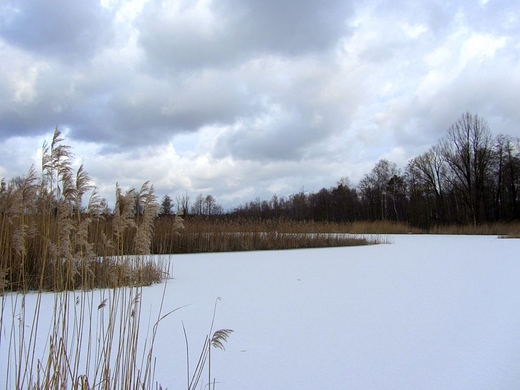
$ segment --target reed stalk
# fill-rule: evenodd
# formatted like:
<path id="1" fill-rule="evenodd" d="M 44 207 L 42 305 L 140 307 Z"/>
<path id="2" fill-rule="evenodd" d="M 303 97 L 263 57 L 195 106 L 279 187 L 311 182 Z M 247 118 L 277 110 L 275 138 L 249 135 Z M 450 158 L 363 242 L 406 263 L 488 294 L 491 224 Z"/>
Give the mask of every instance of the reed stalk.
<path id="1" fill-rule="evenodd" d="M 149 256 L 158 204 L 153 187 L 145 182 L 139 191 L 132 189 L 124 191 L 116 184 L 116 210 L 112 217 L 103 213 L 104 206 L 83 167 L 73 170 L 73 156 L 70 146 L 64 145 L 60 130 L 56 129 L 50 144 L 44 143 L 42 150 L 42 169 L 40 177 L 32 166 L 26 177 L 7 182 L 3 179 L 0 186 L 0 293 L 1 297 L 0 324 L 0 352 L 7 357 L 4 375 L 6 389 L 125 389 L 132 388 L 151 389 L 154 382 L 152 366 L 139 363 L 141 352 L 140 330 L 141 296 L 143 287 L 162 280 L 168 273 Z M 84 207 L 81 201 L 90 193 L 88 205 Z M 99 293 L 103 298 L 97 303 Z M 46 341 L 41 348 L 41 339 Z"/>

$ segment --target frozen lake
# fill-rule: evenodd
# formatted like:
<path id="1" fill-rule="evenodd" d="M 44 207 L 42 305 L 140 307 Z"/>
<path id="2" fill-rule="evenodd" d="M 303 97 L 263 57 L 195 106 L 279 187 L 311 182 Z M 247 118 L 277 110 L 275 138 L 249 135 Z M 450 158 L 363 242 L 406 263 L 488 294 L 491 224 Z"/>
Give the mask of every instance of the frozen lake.
<path id="1" fill-rule="evenodd" d="M 215 299 L 220 296 L 214 329 L 229 328 L 234 330 L 224 351 L 214 349 L 212 353 L 212 376 L 216 377 L 216 389 L 408 389 L 519 389 L 520 383 L 520 240 L 483 236 L 449 236 L 405 235 L 390 237 L 391 244 L 356 247 L 276 251 L 181 255 L 170 256 L 173 278 L 164 284 L 143 289 L 142 304 L 143 329 L 150 329 L 148 317 L 154 318 L 165 290 L 164 312 L 187 305 L 161 322 L 154 351 L 157 361 L 155 379 L 170 389 L 186 388 L 186 356 L 182 323 L 190 339 L 190 353 L 195 360 L 210 326 Z M 53 306 L 49 293 L 43 304 Z M 5 356 L 1 356 L 0 364 L 5 364 Z"/>
<path id="2" fill-rule="evenodd" d="M 326 388 L 341 389 L 516 389 L 520 387 L 520 261 L 520 241 L 486 236 L 406 236 L 391 236 L 392 244 L 360 247 L 265 252 L 189 255 L 172 258 L 175 280 L 170 282 L 168 293 L 175 305 L 193 303 L 176 316 L 183 318 L 188 329 L 198 327 L 187 320 L 193 315 L 196 322 L 203 323 L 216 296 L 222 297 L 217 314 L 217 326 L 235 329 L 224 352 L 215 353 L 215 371 L 220 389 Z"/>

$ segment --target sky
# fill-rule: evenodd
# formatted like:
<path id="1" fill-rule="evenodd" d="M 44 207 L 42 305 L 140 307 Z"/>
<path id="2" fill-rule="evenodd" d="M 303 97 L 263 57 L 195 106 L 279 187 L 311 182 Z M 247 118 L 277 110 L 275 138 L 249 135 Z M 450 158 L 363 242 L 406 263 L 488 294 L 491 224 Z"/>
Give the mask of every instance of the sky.
<path id="1" fill-rule="evenodd" d="M 332 187 L 345 176 L 354 185 L 384 157 L 404 169 L 408 160 L 426 151 L 443 137 L 451 124 L 467 111 L 485 118 L 493 134 L 520 135 L 520 7 L 515 0 L 417 1 L 263 0 L 82 0 L 2 0 L 0 8 L 0 177 L 10 178 L 25 175 L 33 163 L 39 169 L 43 141 L 50 142 L 56 125 L 64 133 L 66 144 L 73 147 L 76 165 L 83 163 L 103 198 L 113 202 L 116 184 L 126 189 L 151 181 L 158 196 L 188 194 L 192 200 L 199 194 L 210 194 L 227 210 L 256 198 L 264 199 Z"/>

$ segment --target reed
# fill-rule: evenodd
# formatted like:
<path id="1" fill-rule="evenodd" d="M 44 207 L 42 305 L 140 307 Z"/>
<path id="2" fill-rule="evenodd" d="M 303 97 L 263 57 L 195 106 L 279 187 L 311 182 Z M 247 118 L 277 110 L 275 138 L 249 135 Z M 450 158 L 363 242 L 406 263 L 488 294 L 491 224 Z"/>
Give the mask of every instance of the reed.
<path id="1" fill-rule="evenodd" d="M 139 190 L 124 191 L 116 184 L 116 206 L 113 215 L 104 215 L 102 202 L 83 167 L 73 170 L 73 155 L 69 146 L 63 145 L 60 131 L 56 129 L 51 144 L 43 144 L 41 175 L 32 166 L 25 178 L 0 182 L 0 350 L 6 364 L 3 374 L 6 389 L 149 389 L 157 387 L 150 358 L 154 345 L 144 343 L 140 335 L 141 297 L 143 287 L 164 279 L 169 270 L 149 256 L 158 206 L 153 187 L 146 182 Z M 154 327 L 165 317 L 160 314 Z M 86 197 L 89 203 L 85 206 L 81 203 Z"/>
<path id="2" fill-rule="evenodd" d="M 153 186 L 146 182 L 138 191 L 131 189 L 125 192 L 116 183 L 116 205 L 113 215 L 103 215 L 103 204 L 82 165 L 77 170 L 73 170 L 73 155 L 69 146 L 63 145 L 60 131 L 56 129 L 51 144 L 44 143 L 42 150 L 41 177 L 32 166 L 25 178 L 2 182 L 0 190 L 0 273 L 3 277 L 2 289 L 6 291 L 55 291 L 115 287 L 134 285 L 147 285 L 162 280 L 163 272 L 144 256 L 149 255 L 155 220 L 159 207 Z M 87 205 L 82 204 L 83 199 L 88 199 Z M 139 256 L 130 258 L 129 254 Z"/>
<path id="3" fill-rule="evenodd" d="M 153 342 L 141 338 L 141 305 L 142 287 L 126 287 L 122 288 L 87 291 L 63 291 L 56 293 L 41 293 L 29 300 L 29 295 L 17 293 L 6 294 L 2 299 L 2 322 L 3 332 L 8 332 L 5 339 L 0 340 L 0 349 L 7 365 L 2 374 L 5 383 L 0 386 L 9 389 L 149 389 L 156 388 L 152 362 Z M 164 315 L 160 312 L 153 326 L 154 330 L 165 317 L 175 311 Z M 51 305 L 52 314 L 44 313 Z"/>
<path id="4" fill-rule="evenodd" d="M 437 225 L 432 227 L 429 232 L 431 234 L 451 234 L 474 235 L 494 235 L 512 238 L 520 238 L 520 222 L 512 222 L 510 223 L 494 223 L 475 225 Z"/>
<path id="5" fill-rule="evenodd" d="M 187 390 L 195 390 L 201 383 L 206 366 L 208 370 L 208 382 L 204 387 L 208 386 L 209 389 L 215 389 L 215 378 L 212 379 L 211 366 L 211 353 L 212 347 L 218 349 L 225 350 L 225 344 L 230 336 L 234 331 L 230 329 L 222 329 L 213 331 L 218 301 L 222 299 L 218 297 L 215 302 L 211 325 L 207 334 L 196 365 L 192 373 L 190 372 L 189 359 L 190 361 L 189 350 L 189 343 L 186 330 L 183 324 L 184 335 L 185 339 L 186 353 L 187 379 Z"/>
<path id="6" fill-rule="evenodd" d="M 358 221 L 347 224 L 349 231 L 354 234 L 420 234 L 425 232 L 418 228 L 410 226 L 410 225 L 404 222 L 397 221 L 381 220 L 375 221 Z"/>
<path id="7" fill-rule="evenodd" d="M 368 237 L 352 234 L 350 225 L 343 225 L 330 223 L 300 222 L 281 220 L 236 220 L 212 219 L 192 217 L 183 222 L 184 230 L 172 229 L 178 216 L 160 218 L 156 221 L 155 234 L 151 249 L 156 253 L 165 253 L 169 254 L 184 253 L 218 252 L 291 249 L 363 245 L 373 244 L 381 242 L 377 237 Z"/>

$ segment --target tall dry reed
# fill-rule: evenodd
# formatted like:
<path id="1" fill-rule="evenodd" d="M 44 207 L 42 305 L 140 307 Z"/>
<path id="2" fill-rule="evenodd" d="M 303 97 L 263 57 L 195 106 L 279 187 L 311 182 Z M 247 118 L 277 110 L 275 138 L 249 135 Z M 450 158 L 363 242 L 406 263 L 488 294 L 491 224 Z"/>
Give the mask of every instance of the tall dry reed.
<path id="1" fill-rule="evenodd" d="M 281 220 L 238 220 L 212 219 L 191 217 L 183 222 L 184 230 L 171 230 L 175 220 L 170 217 L 163 217 L 156 220 L 155 236 L 152 246 L 153 253 L 193 253 L 262 250 L 291 249 L 375 244 L 381 241 L 376 237 L 366 237 L 361 235 L 372 233 L 371 231 L 356 232 L 351 230 L 351 225 L 330 223 L 300 222 Z"/>
<path id="2" fill-rule="evenodd" d="M 493 223 L 476 225 L 438 225 L 431 227 L 429 233 L 432 234 L 452 234 L 475 235 L 496 235 L 505 237 L 518 238 L 520 237 L 520 222 L 512 222 L 510 223 Z"/>
<path id="3" fill-rule="evenodd" d="M 162 271 L 154 268 L 154 264 L 145 259 L 149 255 L 155 221 L 159 207 L 153 187 L 146 181 L 138 192 L 134 188 L 125 192 L 116 183 L 116 205 L 113 215 L 103 215 L 103 203 L 82 165 L 75 171 L 73 167 L 73 155 L 70 147 L 62 143 L 61 132 L 56 128 L 51 144 L 43 143 L 41 177 L 37 173 L 35 167 L 31 167 L 26 177 L 7 182 L 3 179 L 0 189 L 0 271 L 5 281 L 4 289 L 10 291 L 48 290 L 55 291 L 101 287 L 119 287 L 125 285 L 148 284 L 161 280 Z M 82 202 L 86 198 L 88 203 L 85 207 Z M 130 254 L 139 256 L 130 258 Z"/>
<path id="4" fill-rule="evenodd" d="M 146 182 L 139 191 L 132 189 L 124 191 L 116 184 L 116 208 L 113 215 L 103 215 L 103 204 L 83 167 L 73 170 L 73 155 L 69 146 L 63 145 L 60 131 L 56 128 L 51 144 L 43 144 L 41 175 L 32 166 L 24 178 L 0 182 L 0 352 L 7 358 L 4 375 L 5 389 L 150 389 L 156 386 L 150 361 L 153 347 L 139 340 L 142 286 L 162 280 L 167 271 L 149 257 L 158 205 L 153 187 Z M 40 343 L 42 336 L 46 341 L 42 350 Z M 82 202 L 85 197 L 89 201 L 85 207 Z M 160 315 L 156 324 L 165 316 Z M 100 300 L 98 293 L 105 294 Z M 106 290 L 92 290 L 100 287 Z"/>

